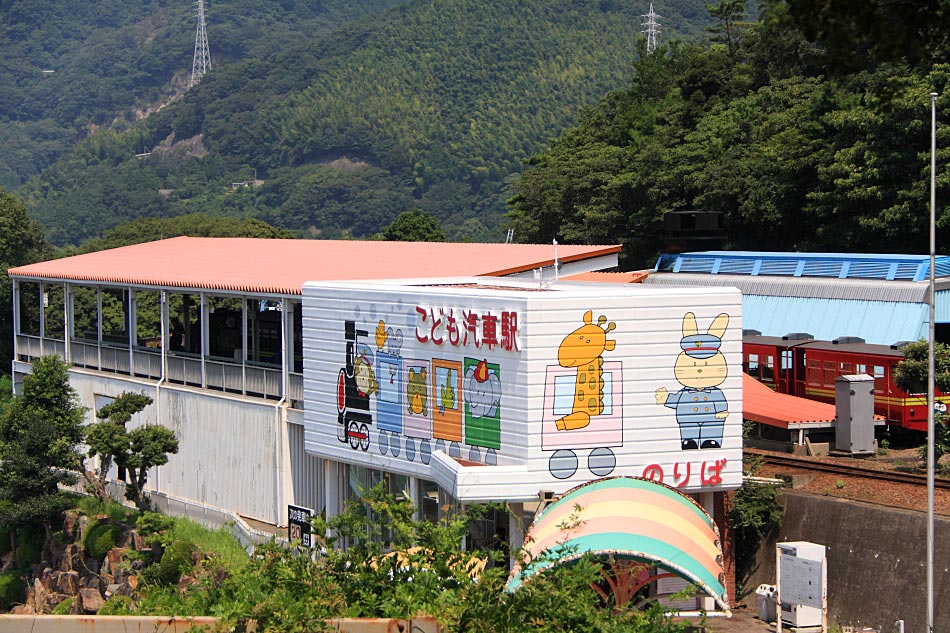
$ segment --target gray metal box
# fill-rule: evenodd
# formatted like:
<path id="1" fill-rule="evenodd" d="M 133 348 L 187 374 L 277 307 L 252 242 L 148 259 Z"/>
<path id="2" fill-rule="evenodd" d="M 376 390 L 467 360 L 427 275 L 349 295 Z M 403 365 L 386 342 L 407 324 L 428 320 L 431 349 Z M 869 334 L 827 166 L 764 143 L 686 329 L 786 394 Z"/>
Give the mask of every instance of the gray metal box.
<path id="1" fill-rule="evenodd" d="M 842 375 L 835 380 L 836 394 L 836 427 L 835 446 L 836 450 L 849 452 L 853 454 L 874 454 L 874 448 L 874 378 L 866 374 Z"/>

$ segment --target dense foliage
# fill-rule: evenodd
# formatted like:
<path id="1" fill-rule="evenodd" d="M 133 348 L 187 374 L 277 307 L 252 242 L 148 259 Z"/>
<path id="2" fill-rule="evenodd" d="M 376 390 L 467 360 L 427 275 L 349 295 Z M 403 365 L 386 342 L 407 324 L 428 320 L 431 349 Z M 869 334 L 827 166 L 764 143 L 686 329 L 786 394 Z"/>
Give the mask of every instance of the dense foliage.
<path id="1" fill-rule="evenodd" d="M 928 394 L 929 358 L 929 342 L 923 339 L 903 346 L 904 358 L 894 369 L 893 375 L 895 384 L 904 391 L 914 394 Z M 934 348 L 934 388 L 945 394 L 950 393 L 950 345 L 936 341 Z M 936 464 L 944 454 L 950 453 L 950 415 L 945 411 L 935 411 L 934 458 Z M 920 455 L 922 460 L 926 460 L 928 449 L 926 444 L 921 448 Z"/>
<path id="2" fill-rule="evenodd" d="M 922 252 L 926 249 L 929 196 L 930 91 L 943 93 L 950 76 L 950 57 L 935 54 L 935 62 L 916 66 L 895 62 L 832 78 L 826 75 L 824 51 L 780 20 L 772 19 L 738 27 L 732 23 L 731 45 L 723 37 L 725 23 L 717 30 L 723 43 L 710 46 L 676 43 L 659 47 L 653 56 L 642 53 L 634 69 L 635 78 L 630 89 L 612 92 L 539 155 L 515 183 L 510 220 L 519 240 L 599 243 L 620 240 L 625 244 L 624 265 L 649 265 L 666 245 L 663 218 L 671 212 L 694 211 L 722 213 L 724 247 L 736 249 L 806 251 Z M 938 200 L 946 200 L 950 173 L 944 168 L 940 174 Z M 950 155 L 947 143 L 938 139 L 938 164 L 945 165 Z M 939 225 L 948 223 L 945 204 L 939 211 Z"/>
<path id="3" fill-rule="evenodd" d="M 124 131 L 168 101 L 179 98 L 189 84 L 196 25 L 194 3 L 144 0 L 98 0 L 80 3 L 69 0 L 6 0 L 0 3 L 0 128 L 0 186 L 14 188 L 69 151 L 76 141 L 105 127 Z M 341 24 L 401 3 L 406 0 L 287 0 L 265 3 L 248 0 L 213 0 L 205 4 L 212 49 L 212 68 L 242 59 L 265 59 L 287 43 L 330 33 Z"/>
<path id="4" fill-rule="evenodd" d="M 391 1 L 363 2 L 363 20 L 341 20 L 332 33 L 312 28 L 305 37 L 278 37 L 293 20 L 303 32 L 309 23 L 301 5 L 343 7 L 343 2 L 250 3 L 236 0 L 209 5 L 209 38 L 213 58 L 227 35 L 232 21 L 253 23 L 260 27 L 245 49 L 229 51 L 242 61 L 216 65 L 198 86 L 126 131 L 120 126 L 96 130 L 21 191 L 54 243 L 77 243 L 123 221 L 142 216 L 170 216 L 199 211 L 235 217 L 257 217 L 280 227 L 320 237 L 369 236 L 383 229 L 402 211 L 420 207 L 436 216 L 454 239 L 501 239 L 498 227 L 505 210 L 503 191 L 506 178 L 576 116 L 580 108 L 628 81 L 637 37 L 648 4 L 598 0 L 503 0 L 487 3 L 476 0 L 423 0 L 404 4 Z M 666 3 L 663 13 L 664 37 L 700 33 L 710 18 L 699 0 L 677 0 Z M 191 46 L 175 44 L 183 59 L 178 69 L 190 60 Z M 182 15 L 166 28 L 181 31 Z"/>
<path id="5" fill-rule="evenodd" d="M 82 441 L 84 411 L 73 388 L 69 385 L 66 365 L 54 357 L 44 357 L 33 362 L 31 373 L 24 377 L 22 395 L 16 396 L 0 411 L 0 524 L 8 528 L 30 528 L 34 535 L 40 527 L 48 536 L 52 526 L 69 503 L 59 486 L 64 483 L 75 483 L 75 478 L 70 471 L 76 469 L 81 457 L 78 444 Z"/>
<path id="6" fill-rule="evenodd" d="M 600 578 L 598 562 L 588 556 L 571 565 L 557 567 L 532 579 L 513 593 L 505 592 L 506 565 L 488 566 L 475 581 L 469 574 L 471 560 L 494 555 L 484 551 L 464 551 L 459 548 L 469 523 L 478 514 L 459 513 L 439 523 L 414 520 L 412 502 L 397 500 L 379 487 L 369 490 L 336 518 L 314 521 L 319 548 L 313 552 L 270 545 L 261 546 L 245 567 L 238 569 L 218 564 L 206 555 L 204 568 L 188 573 L 196 581 L 183 592 L 167 582 L 154 580 L 139 591 L 136 601 L 117 610 L 139 614 L 218 615 L 231 626 L 244 619 L 256 619 L 258 630 L 287 632 L 324 630 L 326 618 L 345 617 L 409 618 L 419 613 L 437 616 L 444 631 L 581 631 L 659 633 L 685 630 L 685 625 L 672 622 L 659 604 L 645 611 L 607 606 L 590 584 Z M 403 554 L 386 555 L 387 548 Z"/>

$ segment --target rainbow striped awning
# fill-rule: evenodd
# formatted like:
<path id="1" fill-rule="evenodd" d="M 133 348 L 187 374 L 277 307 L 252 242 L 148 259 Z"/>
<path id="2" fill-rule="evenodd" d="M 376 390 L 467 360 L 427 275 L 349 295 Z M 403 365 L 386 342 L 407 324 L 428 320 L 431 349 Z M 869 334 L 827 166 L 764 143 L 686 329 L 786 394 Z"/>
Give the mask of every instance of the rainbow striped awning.
<path id="1" fill-rule="evenodd" d="M 718 530 L 712 518 L 691 498 L 668 486 L 644 479 L 629 477 L 613 477 L 591 481 L 570 490 L 538 514 L 526 537 L 525 547 L 529 563 L 523 568 L 516 566 L 512 571 L 506 589 L 513 590 L 538 573 L 551 566 L 575 560 L 587 553 L 628 558 L 659 566 L 689 581 L 714 598 L 721 608 L 728 611 L 728 600 L 724 580 L 723 559 Z"/>

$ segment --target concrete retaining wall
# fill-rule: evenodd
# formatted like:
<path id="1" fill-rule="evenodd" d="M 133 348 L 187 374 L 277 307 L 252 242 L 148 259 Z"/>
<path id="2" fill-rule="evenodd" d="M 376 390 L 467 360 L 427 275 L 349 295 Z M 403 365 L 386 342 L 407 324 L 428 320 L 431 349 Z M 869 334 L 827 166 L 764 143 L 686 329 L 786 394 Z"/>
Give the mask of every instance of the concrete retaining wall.
<path id="1" fill-rule="evenodd" d="M 775 543 L 785 541 L 810 541 L 827 546 L 828 574 L 829 623 L 837 620 L 842 625 L 868 626 L 886 633 L 897 631 L 895 620 L 904 619 L 906 631 L 925 631 L 926 624 L 926 513 L 902 510 L 870 504 L 788 491 L 779 498 L 785 509 L 783 525 L 757 555 L 759 566 L 746 586 L 753 591 L 761 583 L 775 584 Z M 935 525 L 935 631 L 950 631 L 950 518 L 938 516 Z"/>

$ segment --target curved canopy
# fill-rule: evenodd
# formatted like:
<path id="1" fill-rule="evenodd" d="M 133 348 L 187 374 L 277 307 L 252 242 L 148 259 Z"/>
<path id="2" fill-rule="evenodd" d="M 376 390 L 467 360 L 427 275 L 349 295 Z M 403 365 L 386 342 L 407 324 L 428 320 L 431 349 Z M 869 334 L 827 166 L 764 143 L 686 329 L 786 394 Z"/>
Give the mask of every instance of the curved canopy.
<path id="1" fill-rule="evenodd" d="M 659 566 L 693 583 L 714 598 L 721 608 L 728 610 L 727 594 L 725 589 L 722 551 L 717 527 L 711 517 L 691 498 L 668 486 L 644 479 L 629 477 L 613 477 L 593 481 L 572 489 L 538 514 L 526 537 L 526 550 L 529 562 L 524 568 L 517 566 L 513 569 L 507 585 L 507 590 L 513 590 L 538 573 L 551 566 L 575 560 L 587 553 L 628 558 Z"/>

